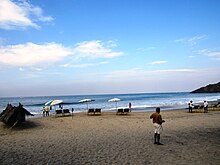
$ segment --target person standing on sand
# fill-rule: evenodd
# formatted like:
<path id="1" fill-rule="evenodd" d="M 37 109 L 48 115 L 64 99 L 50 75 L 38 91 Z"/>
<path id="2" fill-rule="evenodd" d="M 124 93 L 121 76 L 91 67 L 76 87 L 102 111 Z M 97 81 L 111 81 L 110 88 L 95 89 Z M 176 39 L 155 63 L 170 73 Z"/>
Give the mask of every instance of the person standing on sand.
<path id="1" fill-rule="evenodd" d="M 48 106 L 45 107 L 46 116 L 49 116 L 49 111 L 50 111 Z"/>
<path id="2" fill-rule="evenodd" d="M 158 106 L 156 109 L 156 113 L 155 111 L 150 117 L 150 119 L 153 119 L 154 131 L 155 132 L 154 137 L 154 144 L 160 145 L 164 145 L 161 143 L 160 142 L 160 134 L 162 130 L 162 123 L 166 122 L 164 121 L 166 120 L 162 120 L 162 118 L 160 114 L 160 109 Z"/>
<path id="3" fill-rule="evenodd" d="M 208 111 L 208 102 L 206 101 L 204 101 L 204 113 L 207 113 Z"/>
<path id="4" fill-rule="evenodd" d="M 42 110 L 43 112 L 43 117 L 45 117 L 46 110 L 44 106 Z"/>
<path id="5" fill-rule="evenodd" d="M 191 101 L 188 103 L 189 113 L 192 113 L 193 106 L 193 102 Z"/>
<path id="6" fill-rule="evenodd" d="M 131 102 L 129 102 L 129 110 L 131 113 L 131 106 L 132 106 Z"/>

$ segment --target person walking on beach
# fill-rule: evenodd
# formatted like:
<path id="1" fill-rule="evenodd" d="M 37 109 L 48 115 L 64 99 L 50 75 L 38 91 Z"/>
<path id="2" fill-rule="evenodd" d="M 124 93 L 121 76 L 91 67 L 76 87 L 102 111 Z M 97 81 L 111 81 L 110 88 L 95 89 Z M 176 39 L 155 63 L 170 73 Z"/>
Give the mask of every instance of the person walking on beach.
<path id="1" fill-rule="evenodd" d="M 207 113 L 208 111 L 208 102 L 206 101 L 204 101 L 204 113 Z"/>
<path id="2" fill-rule="evenodd" d="M 131 106 L 132 106 L 131 102 L 129 102 L 129 110 L 131 113 Z"/>
<path id="3" fill-rule="evenodd" d="M 164 121 L 166 120 L 162 120 L 162 116 L 160 114 L 160 109 L 158 106 L 156 109 L 156 113 L 155 111 L 150 117 L 150 119 L 153 119 L 154 133 L 155 133 L 154 136 L 154 144 L 160 145 L 164 145 L 161 143 L 160 142 L 160 134 L 162 130 L 162 123 L 166 122 Z"/>
<path id="4" fill-rule="evenodd" d="M 191 100 L 188 104 L 189 113 L 192 113 L 193 106 L 193 102 Z"/>

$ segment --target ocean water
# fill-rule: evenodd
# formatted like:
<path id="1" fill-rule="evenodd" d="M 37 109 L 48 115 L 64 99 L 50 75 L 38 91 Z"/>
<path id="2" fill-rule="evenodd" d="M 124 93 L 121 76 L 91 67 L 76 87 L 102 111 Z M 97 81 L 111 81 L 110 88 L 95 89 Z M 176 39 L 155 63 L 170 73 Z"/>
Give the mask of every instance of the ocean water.
<path id="1" fill-rule="evenodd" d="M 87 103 L 82 103 L 78 102 L 83 99 L 94 99 L 95 101 L 88 103 L 88 108 L 100 108 L 104 111 L 115 111 L 117 105 L 117 108 L 123 108 L 128 107 L 128 103 L 131 102 L 132 106 L 132 112 L 143 111 L 154 111 L 156 107 L 160 107 L 162 110 L 166 110 L 182 108 L 187 108 L 187 104 L 191 99 L 194 103 L 199 104 L 206 100 L 209 102 L 214 101 L 220 101 L 220 93 L 216 93 L 210 94 L 207 93 L 203 94 L 194 94 L 186 92 L 180 92 L 176 93 L 151 93 L 129 94 L 117 94 L 95 95 L 82 95 L 62 96 L 58 96 L 24 97 L 0 97 L 0 112 L 4 110 L 7 104 L 9 103 L 16 106 L 20 103 L 29 111 L 34 114 L 42 114 L 42 110 L 46 102 L 57 99 L 63 100 L 63 108 L 68 109 L 74 109 L 74 113 L 81 112 L 87 112 Z M 108 102 L 108 100 L 113 98 L 118 98 L 121 100 L 118 102 Z M 57 106 L 53 106 L 51 112 L 54 113 L 56 109 L 60 108 Z"/>

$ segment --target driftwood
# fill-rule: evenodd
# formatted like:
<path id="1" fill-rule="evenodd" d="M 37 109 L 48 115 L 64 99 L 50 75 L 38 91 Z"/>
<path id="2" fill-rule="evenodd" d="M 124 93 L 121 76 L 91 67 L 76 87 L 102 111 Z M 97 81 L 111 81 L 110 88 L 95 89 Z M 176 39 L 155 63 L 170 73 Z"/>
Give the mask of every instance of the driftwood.
<path id="1" fill-rule="evenodd" d="M 23 105 L 19 103 L 19 106 L 15 107 L 17 106 L 13 106 L 10 104 L 8 104 L 6 108 L 0 115 L 0 121 L 4 122 L 6 125 L 14 127 L 15 126 L 20 124 L 25 121 L 25 115 L 28 115 L 35 116 L 32 114 L 24 108 L 23 109 Z"/>

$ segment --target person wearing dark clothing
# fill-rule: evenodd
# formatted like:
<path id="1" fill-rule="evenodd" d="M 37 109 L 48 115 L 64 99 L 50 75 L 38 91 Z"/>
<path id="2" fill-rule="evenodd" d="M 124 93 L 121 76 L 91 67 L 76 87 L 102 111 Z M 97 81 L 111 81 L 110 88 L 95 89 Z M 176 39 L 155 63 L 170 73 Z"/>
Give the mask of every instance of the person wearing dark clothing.
<path id="1" fill-rule="evenodd" d="M 131 102 L 129 102 L 129 110 L 131 113 L 131 106 L 132 106 Z"/>
<path id="2" fill-rule="evenodd" d="M 188 104 L 189 113 L 192 113 L 193 106 L 193 102 L 191 100 Z"/>

